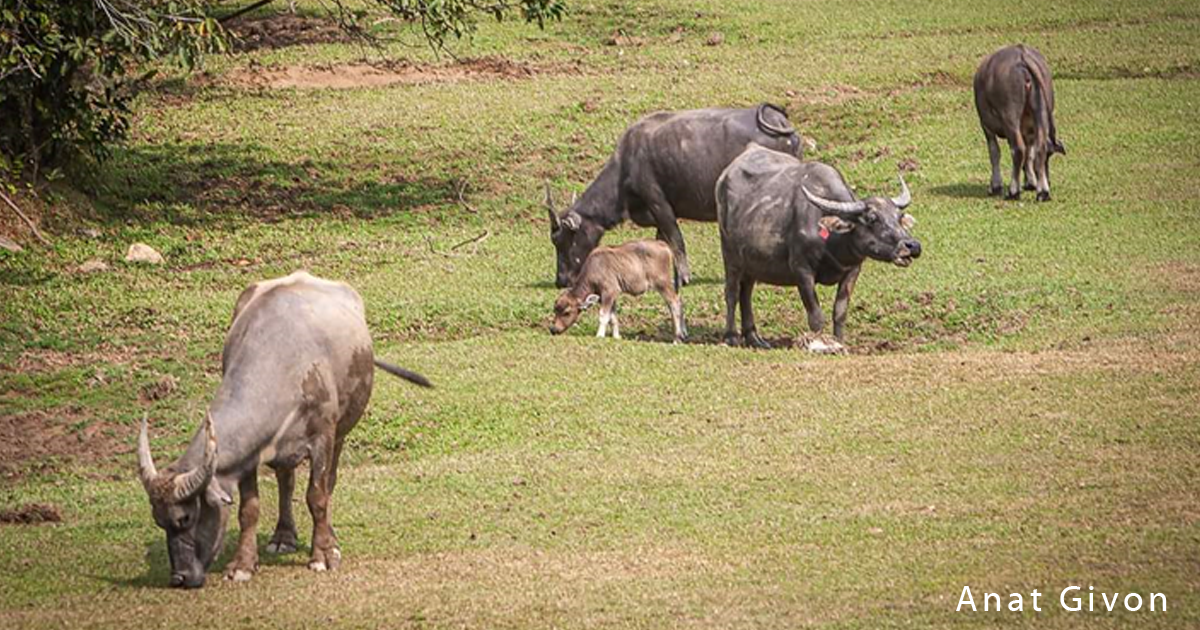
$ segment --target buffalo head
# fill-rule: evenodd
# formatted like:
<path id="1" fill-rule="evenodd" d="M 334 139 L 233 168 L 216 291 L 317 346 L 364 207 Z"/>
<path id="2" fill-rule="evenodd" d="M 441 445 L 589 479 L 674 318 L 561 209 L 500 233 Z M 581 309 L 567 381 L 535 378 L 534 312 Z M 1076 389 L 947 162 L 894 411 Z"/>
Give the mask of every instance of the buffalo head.
<path id="1" fill-rule="evenodd" d="M 138 439 L 138 455 L 139 477 L 149 496 L 154 519 L 157 525 L 166 531 L 171 573 L 169 584 L 173 587 L 196 588 L 204 585 L 206 571 L 218 554 L 221 546 L 231 499 L 214 478 L 217 462 L 217 443 L 212 417 L 208 413 L 205 420 L 203 461 L 190 469 L 177 470 L 178 463 L 160 472 L 156 468 L 150 451 L 147 419 L 143 418 Z"/>
<path id="2" fill-rule="evenodd" d="M 821 225 L 832 233 L 848 235 L 852 248 L 868 257 L 906 267 L 921 254 L 921 243 L 910 235 L 909 231 L 915 224 L 915 219 L 903 211 L 911 204 L 911 194 L 901 175 L 900 180 L 902 190 L 900 196 L 895 198 L 871 197 L 865 200 L 837 201 L 821 198 L 802 186 L 802 190 L 807 200 L 822 211 Z"/>
<path id="3" fill-rule="evenodd" d="M 603 235 L 603 231 L 600 227 L 585 219 L 574 210 L 574 206 L 560 217 L 555 208 L 548 183 L 546 189 L 546 204 L 550 222 L 550 236 L 556 250 L 556 287 L 563 288 L 571 285 L 590 252 L 597 247 Z"/>

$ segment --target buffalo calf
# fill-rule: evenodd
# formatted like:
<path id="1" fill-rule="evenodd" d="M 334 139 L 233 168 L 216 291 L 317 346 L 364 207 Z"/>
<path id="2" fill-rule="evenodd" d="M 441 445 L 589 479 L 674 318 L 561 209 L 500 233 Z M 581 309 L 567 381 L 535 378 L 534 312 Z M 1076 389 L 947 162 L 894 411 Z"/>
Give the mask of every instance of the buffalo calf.
<path id="1" fill-rule="evenodd" d="M 652 289 L 662 295 L 668 305 L 674 326 L 674 336 L 677 343 L 685 340 L 687 335 L 684 320 L 682 303 L 673 281 L 674 259 L 670 246 L 660 241 L 640 240 L 613 247 L 599 246 L 588 255 L 573 285 L 561 293 L 554 304 L 555 318 L 549 332 L 556 335 L 568 330 L 578 319 L 581 313 L 597 303 L 601 305 L 598 338 L 606 335 L 608 324 L 612 324 L 614 338 L 620 338 L 616 301 L 621 294 L 640 295 Z"/>

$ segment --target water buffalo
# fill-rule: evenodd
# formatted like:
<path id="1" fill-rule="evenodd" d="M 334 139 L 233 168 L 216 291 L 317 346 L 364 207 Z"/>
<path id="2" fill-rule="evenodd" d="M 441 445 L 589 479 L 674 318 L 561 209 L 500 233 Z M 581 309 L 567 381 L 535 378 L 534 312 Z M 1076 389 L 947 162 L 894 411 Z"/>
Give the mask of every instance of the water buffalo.
<path id="1" fill-rule="evenodd" d="M 605 337 L 608 324 L 612 324 L 614 338 L 620 338 L 619 325 L 616 310 L 616 301 L 621 294 L 640 295 L 650 290 L 656 290 L 666 301 L 674 324 L 675 342 L 680 343 L 686 339 L 686 328 L 683 315 L 683 307 L 672 278 L 673 257 L 668 244 L 652 240 L 640 240 L 613 247 L 598 247 L 590 253 L 572 287 L 563 291 L 554 304 L 555 320 L 549 331 L 553 334 L 560 334 L 572 326 L 583 311 L 597 303 L 601 304 L 598 337 Z"/>
<path id="2" fill-rule="evenodd" d="M 139 477 L 149 496 L 155 522 L 166 531 L 172 586 L 194 588 L 204 585 L 206 570 L 220 553 L 235 484 L 240 494 L 239 518 L 240 540 L 236 554 L 224 570 L 227 579 L 247 581 L 258 568 L 256 529 L 259 513 L 257 470 L 261 463 L 274 468 L 279 482 L 280 516 L 267 552 L 279 553 L 295 552 L 298 536 L 291 509 L 295 466 L 308 459 L 312 466 L 306 500 L 314 522 L 310 568 L 317 571 L 336 568 L 341 558 L 330 517 L 330 504 L 344 439 L 363 414 L 372 391 L 374 366 L 426 387 L 430 383 L 419 375 L 375 359 L 360 296 L 349 286 L 298 272 L 289 276 L 252 285 L 238 297 L 222 356 L 223 378 L 201 427 L 182 456 L 160 472 L 150 453 L 147 421 L 143 418 L 138 440 Z"/>
<path id="3" fill-rule="evenodd" d="M 712 197 L 713 185 L 724 168 L 752 142 L 801 157 L 802 141 L 780 107 L 764 104 L 752 109 L 711 109 L 653 113 L 637 121 L 626 130 L 597 178 L 560 218 L 548 193 L 551 239 L 557 251 L 556 286 L 570 286 L 588 254 L 598 245 L 605 231 L 628 219 L 642 227 L 657 227 L 657 238 L 668 243 L 673 251 L 681 284 L 690 282 L 690 269 L 677 219 L 716 221 L 716 206 Z"/>
<path id="4" fill-rule="evenodd" d="M 988 194 L 995 195 L 1001 194 L 1000 150 L 997 138 L 1007 138 L 1012 156 L 1012 175 L 1006 199 L 1018 199 L 1020 195 L 1020 174 L 1025 172 L 1025 190 L 1037 190 L 1037 200 L 1044 201 L 1050 200 L 1049 159 L 1055 153 L 1066 153 L 1064 145 L 1058 140 L 1054 119 L 1054 93 L 1051 75 L 1045 59 L 1038 50 L 1022 45 L 1004 47 L 983 60 L 974 77 L 975 104 L 987 142 L 992 171 Z"/>
<path id="5" fill-rule="evenodd" d="M 726 327 L 725 342 L 733 346 L 738 341 L 734 331 L 736 308 L 741 305 L 743 343 L 756 347 L 771 347 L 757 333 L 752 310 L 752 293 L 756 282 L 798 287 L 812 332 L 821 333 L 825 322 L 815 291 L 815 284 L 839 284 L 834 309 L 834 335 L 842 339 L 851 294 L 865 258 L 887 261 L 905 268 L 921 254 L 921 245 L 908 232 L 915 220 L 903 210 L 912 202 L 909 190 L 901 177 L 902 194 L 896 199 L 873 197 L 859 201 L 833 167 L 815 162 L 803 162 L 793 156 L 753 144 L 724 170 L 716 185 L 718 219 L 725 270 Z"/>

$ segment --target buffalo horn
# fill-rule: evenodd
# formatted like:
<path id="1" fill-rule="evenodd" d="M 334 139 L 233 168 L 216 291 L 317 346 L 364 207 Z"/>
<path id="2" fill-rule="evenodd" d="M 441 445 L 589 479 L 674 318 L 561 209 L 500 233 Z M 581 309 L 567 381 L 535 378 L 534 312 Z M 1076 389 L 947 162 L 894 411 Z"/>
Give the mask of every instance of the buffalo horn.
<path id="1" fill-rule="evenodd" d="M 894 205 L 899 209 L 903 209 L 910 205 L 912 200 L 910 191 L 902 175 L 900 175 L 899 178 L 902 189 L 899 197 L 893 198 L 891 200 Z"/>
<path id="2" fill-rule="evenodd" d="M 827 214 L 834 214 L 842 218 L 853 218 L 863 213 L 867 207 L 865 202 L 860 200 L 846 202 L 829 200 L 818 196 L 809 191 L 806 186 L 801 186 L 802 191 L 808 200 L 822 210 Z"/>

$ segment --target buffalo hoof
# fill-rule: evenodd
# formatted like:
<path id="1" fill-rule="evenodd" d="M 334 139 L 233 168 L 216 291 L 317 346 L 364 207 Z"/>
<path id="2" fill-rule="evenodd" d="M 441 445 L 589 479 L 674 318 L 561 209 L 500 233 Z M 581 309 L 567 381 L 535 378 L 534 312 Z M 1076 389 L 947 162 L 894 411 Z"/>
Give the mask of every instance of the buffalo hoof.
<path id="1" fill-rule="evenodd" d="M 988 196 L 1000 196 L 1004 189 L 1000 186 L 989 186 L 988 191 Z"/>
<path id="2" fill-rule="evenodd" d="M 1051 196 L 1048 191 L 1038 192 L 1036 199 L 1040 202 L 1051 201 Z"/>
<path id="3" fill-rule="evenodd" d="M 723 336 L 722 345 L 729 347 L 736 347 L 740 344 L 738 338 L 735 334 L 729 333 Z"/>
<path id="4" fill-rule="evenodd" d="M 253 575 L 252 572 L 242 569 L 238 569 L 231 572 L 226 572 L 225 579 L 234 582 L 246 582 L 251 580 Z"/>
<path id="5" fill-rule="evenodd" d="M 1025 183 L 1023 189 L 1026 191 L 1033 191 L 1037 189 L 1035 184 L 1027 183 Z"/>
<path id="6" fill-rule="evenodd" d="M 315 551 L 313 556 L 307 567 L 315 572 L 324 572 L 328 570 L 336 570 L 340 565 L 341 555 L 340 550 L 335 547 L 325 552 Z"/>
<path id="7" fill-rule="evenodd" d="M 293 553 L 297 551 L 295 543 L 271 541 L 265 548 L 266 553 L 281 555 Z"/>
<path id="8" fill-rule="evenodd" d="M 1020 200 L 1020 191 L 1015 192 L 1010 192 L 1005 194 L 1004 197 L 1005 200 Z"/>
<path id="9" fill-rule="evenodd" d="M 751 348 L 767 350 L 772 348 L 771 344 L 764 340 L 755 332 L 752 332 L 744 334 L 744 342 L 746 346 Z"/>

